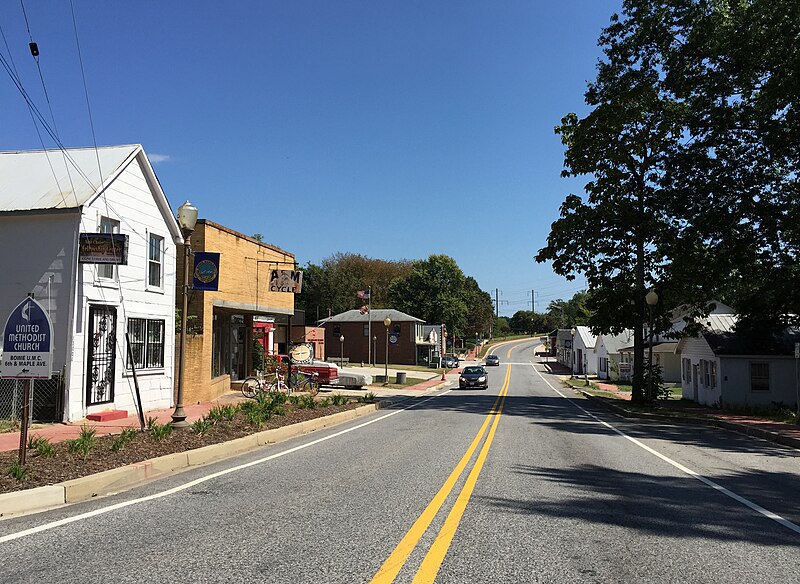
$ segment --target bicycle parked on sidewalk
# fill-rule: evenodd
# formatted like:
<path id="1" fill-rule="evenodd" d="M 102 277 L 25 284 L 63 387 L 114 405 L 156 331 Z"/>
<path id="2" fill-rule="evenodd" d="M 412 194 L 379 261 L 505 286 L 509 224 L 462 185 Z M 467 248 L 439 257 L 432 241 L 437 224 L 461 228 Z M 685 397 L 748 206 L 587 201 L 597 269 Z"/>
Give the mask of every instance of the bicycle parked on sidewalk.
<path id="1" fill-rule="evenodd" d="M 294 391 L 307 391 L 313 396 L 318 393 L 320 385 L 317 379 L 318 373 L 294 372 L 295 378 L 292 389 L 285 383 L 285 377 L 278 372 L 274 372 L 273 376 L 265 377 L 263 371 L 258 371 L 256 376 L 251 376 L 244 379 L 242 383 L 241 390 L 243 395 L 248 398 L 255 398 L 258 393 L 283 392 L 288 394 Z"/>

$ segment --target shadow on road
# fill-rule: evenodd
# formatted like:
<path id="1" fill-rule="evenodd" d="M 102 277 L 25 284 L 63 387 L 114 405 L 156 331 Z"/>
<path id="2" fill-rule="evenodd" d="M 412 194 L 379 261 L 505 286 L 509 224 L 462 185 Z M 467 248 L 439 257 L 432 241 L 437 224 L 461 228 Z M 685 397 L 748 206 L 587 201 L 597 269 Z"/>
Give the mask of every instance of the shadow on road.
<path id="1" fill-rule="evenodd" d="M 481 497 L 489 504 L 503 511 L 565 519 L 569 518 L 605 525 L 624 527 L 659 536 L 666 536 L 752 542 L 763 545 L 800 547 L 800 537 L 777 524 L 766 530 L 770 520 L 756 513 L 742 513 L 742 506 L 731 501 L 731 505 L 720 505 L 720 494 L 688 476 L 683 480 L 676 481 L 674 477 L 660 477 L 634 472 L 627 472 L 591 465 L 562 468 L 549 468 L 519 465 L 513 470 L 536 479 L 556 483 L 560 488 L 566 486 L 575 492 L 574 496 L 551 500 L 540 498 L 528 500 L 496 497 Z M 764 481 L 790 485 L 798 481 L 794 474 L 748 471 L 728 474 L 714 479 L 734 491 L 742 493 L 763 491 Z"/>

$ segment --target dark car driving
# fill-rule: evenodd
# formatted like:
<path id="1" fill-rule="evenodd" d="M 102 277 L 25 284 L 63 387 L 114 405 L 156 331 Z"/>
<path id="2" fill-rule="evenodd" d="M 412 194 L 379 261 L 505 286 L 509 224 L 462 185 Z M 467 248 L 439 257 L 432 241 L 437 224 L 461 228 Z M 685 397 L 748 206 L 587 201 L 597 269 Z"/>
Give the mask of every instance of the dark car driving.
<path id="1" fill-rule="evenodd" d="M 451 368 L 457 368 L 459 364 L 459 359 L 453 356 L 447 355 L 442 358 L 442 367 Z"/>
<path id="2" fill-rule="evenodd" d="M 459 385 L 461 389 L 470 388 L 477 388 L 488 389 L 488 372 L 481 366 L 469 366 L 464 368 L 459 378 Z"/>
<path id="3" fill-rule="evenodd" d="M 499 366 L 500 364 L 499 358 L 497 355 L 491 354 L 486 356 L 485 360 L 485 364 L 488 366 Z"/>

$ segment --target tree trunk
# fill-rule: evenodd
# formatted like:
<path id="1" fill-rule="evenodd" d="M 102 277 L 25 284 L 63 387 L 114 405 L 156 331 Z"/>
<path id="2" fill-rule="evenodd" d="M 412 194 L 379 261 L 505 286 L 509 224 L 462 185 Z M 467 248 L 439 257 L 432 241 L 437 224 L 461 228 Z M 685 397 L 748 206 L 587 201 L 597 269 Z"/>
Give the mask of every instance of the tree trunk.
<path id="1" fill-rule="evenodd" d="M 644 275 L 645 271 L 644 244 L 644 205 L 642 193 L 639 197 L 639 220 L 635 235 L 636 239 L 635 291 L 634 350 L 632 389 L 632 403 L 645 403 L 644 380 L 644 318 L 645 294 Z"/>

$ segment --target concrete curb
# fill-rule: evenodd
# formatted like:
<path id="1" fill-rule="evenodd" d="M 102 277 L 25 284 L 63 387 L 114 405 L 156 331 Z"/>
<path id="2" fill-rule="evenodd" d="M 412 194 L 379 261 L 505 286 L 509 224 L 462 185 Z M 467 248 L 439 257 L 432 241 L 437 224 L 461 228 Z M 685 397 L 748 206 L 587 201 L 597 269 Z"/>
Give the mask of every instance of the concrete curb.
<path id="1" fill-rule="evenodd" d="M 800 439 L 756 427 L 705 417 L 682 417 L 665 414 L 660 414 L 641 412 L 633 412 L 621 407 L 603 400 L 581 389 L 574 388 L 592 402 L 597 403 L 623 417 L 659 420 L 705 425 L 724 429 L 774 442 L 800 450 Z"/>
<path id="2" fill-rule="evenodd" d="M 240 438 L 192 450 L 167 455 L 52 485 L 0 494 L 0 517 L 43 511 L 66 504 L 124 491 L 151 479 L 164 477 L 176 472 L 233 457 L 262 447 L 365 416 L 396 402 L 380 401 L 324 417 L 260 432 Z"/>

